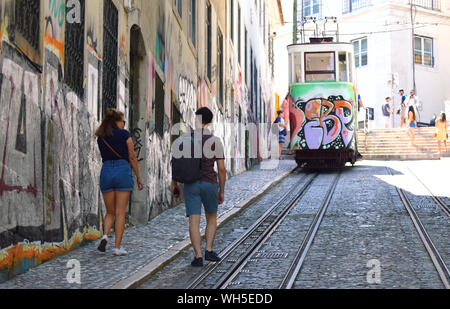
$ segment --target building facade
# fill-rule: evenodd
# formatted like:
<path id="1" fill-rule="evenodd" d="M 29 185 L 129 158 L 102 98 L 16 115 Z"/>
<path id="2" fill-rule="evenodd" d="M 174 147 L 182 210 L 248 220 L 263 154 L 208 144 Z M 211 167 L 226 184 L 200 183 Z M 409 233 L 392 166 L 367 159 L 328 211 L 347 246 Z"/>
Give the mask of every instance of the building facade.
<path id="1" fill-rule="evenodd" d="M 379 128 L 384 127 L 381 107 L 387 97 L 392 97 L 396 112 L 401 102 L 397 91 L 404 89 L 407 96 L 411 89 L 415 89 L 420 100 L 419 121 L 428 125 L 433 117 L 445 109 L 445 101 L 450 100 L 450 90 L 447 86 L 450 82 L 450 60 L 447 56 L 450 44 L 447 39 L 450 35 L 450 2 L 441 0 L 343 0 L 339 1 L 323 0 L 297 0 L 298 36 L 299 43 L 307 36 L 334 36 L 342 42 L 351 42 L 354 46 L 358 80 L 358 89 L 365 106 L 374 109 L 374 120 L 369 122 L 369 128 Z M 400 117 L 396 114 L 392 119 L 391 126 L 400 127 Z M 336 23 L 329 17 L 338 17 Z M 305 37 L 301 35 L 303 26 L 305 30 Z"/>
<path id="2" fill-rule="evenodd" d="M 171 180 L 170 155 L 173 127 L 180 122 L 185 130 L 194 126 L 194 113 L 198 107 L 209 106 L 215 113 L 214 133 L 223 139 L 228 157 L 226 161 L 228 176 L 240 173 L 259 162 L 257 156 L 252 158 L 250 150 L 268 149 L 267 126 L 258 124 L 271 112 L 273 69 L 270 54 L 270 30 L 280 24 L 279 1 L 273 0 L 244 1 L 226 0 L 1 0 L 0 10 L 1 26 L 1 86 L 0 101 L 1 133 L 0 140 L 1 161 L 0 188 L 0 282 L 80 245 L 85 241 L 97 239 L 101 234 L 105 210 L 99 187 L 101 161 L 94 134 L 107 108 L 117 108 L 125 113 L 128 129 L 132 135 L 145 188 L 142 192 L 134 191 L 128 212 L 128 224 L 140 226 L 181 201 L 173 201 L 169 189 Z M 234 128 L 253 123 L 259 128 L 254 135 Z"/>

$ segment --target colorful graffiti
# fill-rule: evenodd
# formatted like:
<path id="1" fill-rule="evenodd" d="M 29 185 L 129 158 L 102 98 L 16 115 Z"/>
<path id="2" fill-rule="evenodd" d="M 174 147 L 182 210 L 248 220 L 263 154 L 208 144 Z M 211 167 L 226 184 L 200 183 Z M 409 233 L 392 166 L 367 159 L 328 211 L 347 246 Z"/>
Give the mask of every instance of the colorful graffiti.
<path id="1" fill-rule="evenodd" d="M 99 238 L 101 228 L 102 204 L 97 186 L 100 167 L 99 157 L 96 151 L 77 151 L 81 149 L 92 150 L 93 134 L 91 122 L 87 113 L 79 113 L 84 106 L 80 99 L 72 92 L 63 87 L 63 80 L 61 58 L 51 50 L 45 48 L 44 68 L 42 74 L 8 43 L 4 41 L 2 45 L 0 100 L 1 129 L 4 133 L 0 138 L 0 204 L 10 207 L 0 207 L 0 282 L 80 245 L 86 240 Z M 90 94 L 97 93 L 94 86 Z"/>
<path id="2" fill-rule="evenodd" d="M 291 149 L 296 150 L 318 150 L 352 148 L 354 144 L 356 121 L 355 112 L 355 93 L 352 85 L 348 84 L 339 84 L 331 83 L 326 85 L 320 84 L 297 85 L 292 88 L 290 101 L 291 105 L 290 112 L 291 132 L 292 136 Z"/>
<path id="3" fill-rule="evenodd" d="M 188 126 L 195 129 L 195 114 L 197 107 L 197 98 L 196 89 L 192 81 L 187 78 L 183 76 L 179 76 L 179 99 L 180 113 L 182 114 L 185 121 Z"/>

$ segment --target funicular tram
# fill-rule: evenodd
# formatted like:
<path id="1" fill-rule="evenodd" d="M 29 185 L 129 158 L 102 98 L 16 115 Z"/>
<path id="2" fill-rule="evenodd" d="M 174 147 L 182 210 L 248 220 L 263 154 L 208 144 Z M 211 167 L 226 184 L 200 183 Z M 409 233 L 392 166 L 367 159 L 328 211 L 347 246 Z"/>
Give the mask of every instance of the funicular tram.
<path id="1" fill-rule="evenodd" d="M 302 167 L 325 168 L 343 167 L 348 163 L 354 164 L 357 160 L 359 155 L 357 149 L 358 115 L 358 103 L 355 83 L 356 79 L 355 72 L 353 44 L 347 43 L 334 43 L 332 38 L 311 38 L 308 44 L 296 44 L 288 46 L 289 64 L 289 100 L 290 128 L 291 136 L 290 149 L 296 153 L 296 162 Z"/>

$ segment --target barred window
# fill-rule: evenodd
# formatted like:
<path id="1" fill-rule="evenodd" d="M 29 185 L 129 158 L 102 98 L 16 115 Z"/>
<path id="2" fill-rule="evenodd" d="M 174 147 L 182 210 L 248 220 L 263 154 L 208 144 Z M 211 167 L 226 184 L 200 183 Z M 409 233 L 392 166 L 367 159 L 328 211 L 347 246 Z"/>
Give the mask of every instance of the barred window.
<path id="1" fill-rule="evenodd" d="M 441 9 L 441 1 L 439 0 L 410 0 L 410 4 L 416 5 L 427 9 L 435 10 L 440 11 Z"/>
<path id="2" fill-rule="evenodd" d="M 212 78 L 212 62 L 211 64 L 212 56 L 212 42 L 211 38 L 212 34 L 212 16 L 211 5 L 208 0 L 206 6 L 207 16 L 206 20 L 207 32 L 207 51 L 206 55 L 207 71 L 207 76 L 209 80 L 210 82 Z"/>
<path id="3" fill-rule="evenodd" d="M 219 28 L 218 30 L 217 57 L 218 68 L 217 72 L 218 76 L 218 97 L 219 99 L 217 100 L 220 106 L 223 107 L 224 89 L 223 77 L 224 69 L 223 71 L 224 62 L 223 41 L 223 36 Z"/>
<path id="4" fill-rule="evenodd" d="M 104 26 L 103 37 L 103 87 L 102 91 L 103 107 L 104 110 L 117 107 L 117 71 L 118 49 L 118 11 L 117 9 L 111 0 L 105 0 L 104 5 L 103 28 Z"/>
<path id="5" fill-rule="evenodd" d="M 371 0 L 343 0 L 343 12 L 344 14 L 353 12 L 370 6 L 371 4 Z"/>
<path id="6" fill-rule="evenodd" d="M 70 22 L 66 21 L 65 36 L 65 55 L 64 79 L 66 83 L 78 96 L 83 97 L 84 63 L 84 53 L 85 31 L 85 0 L 79 0 L 80 6 L 80 23 L 76 22 Z M 70 0 L 66 0 L 66 8 L 69 1 Z"/>
<path id="7" fill-rule="evenodd" d="M 177 11 L 179 16 L 182 17 L 182 0 L 174 0 L 173 3 L 175 4 L 173 4 Z"/>
<path id="8" fill-rule="evenodd" d="M 191 0 L 191 4 L 189 14 L 190 12 L 190 35 L 191 41 L 194 46 L 196 46 L 196 1 L 198 0 Z"/>
<path id="9" fill-rule="evenodd" d="M 27 41 L 33 48 L 37 49 L 39 48 L 40 28 L 40 0 L 15 0 L 15 23 L 16 29 Z"/>

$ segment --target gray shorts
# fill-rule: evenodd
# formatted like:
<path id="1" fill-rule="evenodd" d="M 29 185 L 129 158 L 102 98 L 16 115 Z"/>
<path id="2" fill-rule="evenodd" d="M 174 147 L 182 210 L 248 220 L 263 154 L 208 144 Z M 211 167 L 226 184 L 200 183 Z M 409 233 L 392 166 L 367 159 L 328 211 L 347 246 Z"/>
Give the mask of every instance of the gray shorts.
<path id="1" fill-rule="evenodd" d="M 186 208 L 186 216 L 189 217 L 192 215 L 201 215 L 201 209 L 203 204 L 206 214 L 215 214 L 218 210 L 218 206 L 219 186 L 217 183 L 213 183 L 202 181 L 198 181 L 192 184 L 185 184 L 183 194 L 184 192 L 184 196 Z"/>

